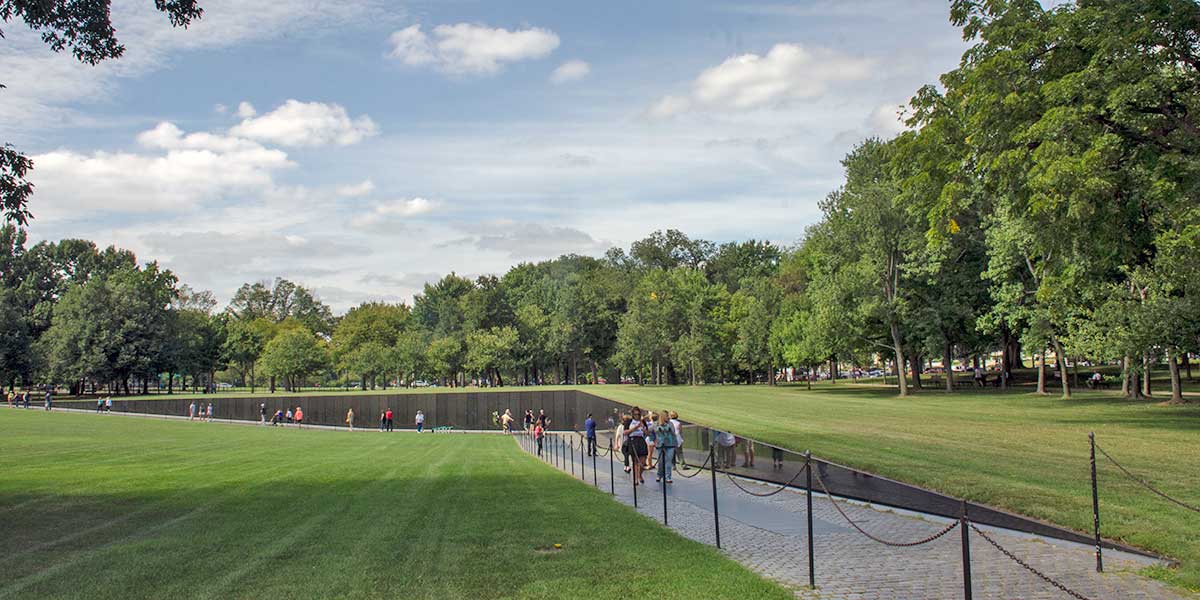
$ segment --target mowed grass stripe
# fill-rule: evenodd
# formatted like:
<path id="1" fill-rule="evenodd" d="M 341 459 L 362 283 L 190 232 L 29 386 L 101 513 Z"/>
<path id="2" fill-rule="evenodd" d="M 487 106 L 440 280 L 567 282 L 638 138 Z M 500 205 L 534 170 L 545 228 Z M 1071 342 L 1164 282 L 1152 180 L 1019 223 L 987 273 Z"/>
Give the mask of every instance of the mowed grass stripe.
<path id="1" fill-rule="evenodd" d="M 753 597 L 786 598 L 788 591 L 757 576 L 705 546 L 686 540 L 574 479 L 549 468 L 521 452 L 512 438 L 493 435 L 426 435 L 335 432 L 103 417 L 83 414 L 36 414 L 0 411 L 0 456 L 7 457 L 0 489 L 0 527 L 20 544 L 0 542 L 0 598 L 88 597 L 289 598 L 336 597 L 365 598 L 558 598 L 566 596 Z M 539 551 L 556 543 L 564 544 L 562 552 Z M 18 448 L 37 459 L 13 457 Z"/>

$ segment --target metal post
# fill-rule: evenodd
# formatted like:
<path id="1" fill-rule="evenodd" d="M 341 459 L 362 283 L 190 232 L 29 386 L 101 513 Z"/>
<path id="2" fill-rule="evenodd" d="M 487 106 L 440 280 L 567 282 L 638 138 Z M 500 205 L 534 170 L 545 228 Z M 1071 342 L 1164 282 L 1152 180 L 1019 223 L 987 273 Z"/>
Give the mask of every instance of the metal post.
<path id="1" fill-rule="evenodd" d="M 715 441 L 710 444 L 710 470 L 711 474 L 714 520 L 714 526 L 716 545 L 719 550 L 721 547 L 720 538 L 719 517 L 719 513 L 716 482 L 717 465 L 715 455 Z"/>
<path id="2" fill-rule="evenodd" d="M 638 507 L 638 496 L 637 491 L 638 485 L 637 474 L 636 469 L 632 469 L 630 475 L 631 473 L 631 478 L 633 493 L 633 501 L 635 509 L 639 508 Z M 637 459 L 636 453 L 634 459 Z"/>
<path id="3" fill-rule="evenodd" d="M 611 439 L 610 442 L 609 454 L 610 460 L 610 478 L 611 494 L 615 496 L 615 468 L 613 443 Z"/>
<path id="4" fill-rule="evenodd" d="M 805 455 L 806 483 L 807 523 L 808 569 L 810 588 L 815 589 L 814 552 L 813 525 L 812 494 L 812 469 L 811 452 L 806 450 Z"/>
<path id="5" fill-rule="evenodd" d="M 1098 488 L 1095 436 L 1094 432 L 1089 432 L 1090 452 L 1090 460 L 1091 480 L 1093 507 L 1095 548 L 1096 568 L 1096 572 L 1103 572 L 1103 566 L 1099 511 Z"/>
<path id="6" fill-rule="evenodd" d="M 575 472 L 574 467 L 574 452 L 573 437 L 570 441 L 570 465 L 572 477 L 573 477 Z"/>
<path id="7" fill-rule="evenodd" d="M 972 600 L 972 589 L 969 538 L 970 530 L 970 524 L 967 512 L 967 504 L 964 499 L 961 504 L 961 510 L 960 523 L 962 546 L 963 575 L 964 595 L 964 600 Z"/>
<path id="8" fill-rule="evenodd" d="M 598 488 L 598 478 L 596 466 L 596 452 L 592 452 L 593 474 L 593 480 L 594 486 Z"/>
<path id="9" fill-rule="evenodd" d="M 668 513 L 667 490 L 667 483 L 664 477 L 659 483 L 662 490 L 663 502 L 663 512 L 664 526 L 668 525 Z M 660 464 L 665 459 L 666 451 L 662 450 L 659 457 Z"/>

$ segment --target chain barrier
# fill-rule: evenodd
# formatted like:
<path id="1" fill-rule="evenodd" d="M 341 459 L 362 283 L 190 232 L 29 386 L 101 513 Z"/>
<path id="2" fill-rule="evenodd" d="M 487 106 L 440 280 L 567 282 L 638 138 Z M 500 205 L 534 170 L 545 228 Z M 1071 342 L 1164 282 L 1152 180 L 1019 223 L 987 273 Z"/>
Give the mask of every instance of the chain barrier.
<path id="1" fill-rule="evenodd" d="M 1195 512 L 1200 513 L 1200 508 L 1176 499 L 1157 489 L 1144 480 L 1136 476 L 1114 459 L 1098 444 L 1095 444 L 1096 449 L 1108 460 L 1129 478 L 1136 482 L 1151 492 L 1170 502 L 1188 510 Z"/>
<path id="2" fill-rule="evenodd" d="M 813 471 L 817 478 L 818 482 L 826 496 L 837 511 L 849 524 L 861 534 L 870 539 L 881 544 L 892 547 L 914 547 L 932 542 L 946 535 L 959 526 L 959 521 L 954 521 L 943 529 L 931 535 L 916 541 L 904 543 L 888 541 L 875 536 L 865 531 L 853 520 L 848 516 L 827 488 L 818 468 Z"/>
<path id="3" fill-rule="evenodd" d="M 705 461 L 700 466 L 696 467 L 689 466 L 685 464 L 688 468 L 688 470 L 695 469 L 695 472 L 689 475 L 684 473 L 682 469 L 676 467 L 674 470 L 675 475 L 685 478 L 692 478 L 697 476 L 704 472 L 705 467 L 708 466 L 712 457 L 711 454 L 706 456 Z"/>
<path id="4" fill-rule="evenodd" d="M 791 486 L 808 467 L 806 464 L 805 467 L 801 468 L 793 478 L 778 488 L 770 492 L 765 493 L 761 493 L 749 490 L 741 485 L 734 477 L 730 475 L 728 471 L 722 471 L 726 476 L 737 488 L 745 493 L 758 497 L 771 497 L 781 492 Z"/>
<path id="5" fill-rule="evenodd" d="M 969 527 L 973 531 L 992 546 L 1008 558 L 1047 583 L 1078 600 L 1091 600 L 1087 597 L 1069 588 L 1033 567 L 1002 546 L 974 524 L 970 522 Z"/>

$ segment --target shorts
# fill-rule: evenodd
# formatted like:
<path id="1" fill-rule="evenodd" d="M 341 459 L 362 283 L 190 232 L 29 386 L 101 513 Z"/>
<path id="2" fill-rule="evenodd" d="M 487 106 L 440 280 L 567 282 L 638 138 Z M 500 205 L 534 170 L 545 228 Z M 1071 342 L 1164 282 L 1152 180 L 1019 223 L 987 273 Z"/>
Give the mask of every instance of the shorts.
<path id="1" fill-rule="evenodd" d="M 646 441 L 643 437 L 638 436 L 629 438 L 629 446 L 633 455 L 640 458 L 648 456 L 648 447 Z"/>

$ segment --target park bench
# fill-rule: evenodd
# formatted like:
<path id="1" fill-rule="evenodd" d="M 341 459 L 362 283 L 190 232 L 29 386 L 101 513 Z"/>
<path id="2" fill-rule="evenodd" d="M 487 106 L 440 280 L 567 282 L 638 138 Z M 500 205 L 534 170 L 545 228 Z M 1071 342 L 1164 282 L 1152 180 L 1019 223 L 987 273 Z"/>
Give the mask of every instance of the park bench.
<path id="1" fill-rule="evenodd" d="M 448 433 L 453 430 L 453 426 L 448 425 L 446 426 L 439 426 L 431 428 L 432 433 Z"/>

